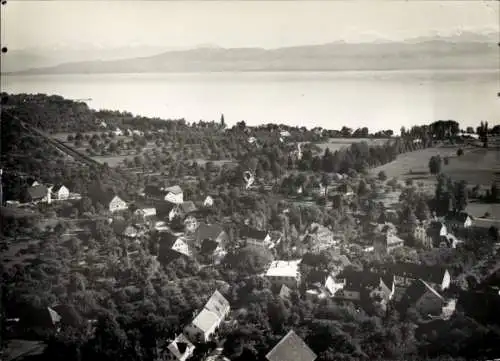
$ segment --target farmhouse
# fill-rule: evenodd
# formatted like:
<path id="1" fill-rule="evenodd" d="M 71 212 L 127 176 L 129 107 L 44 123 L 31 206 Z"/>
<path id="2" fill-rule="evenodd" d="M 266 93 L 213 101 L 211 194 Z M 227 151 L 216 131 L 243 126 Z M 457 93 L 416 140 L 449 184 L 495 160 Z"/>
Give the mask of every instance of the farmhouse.
<path id="1" fill-rule="evenodd" d="M 446 215 L 445 219 L 445 223 L 452 229 L 459 229 L 468 228 L 472 226 L 472 218 L 468 213 L 464 212 L 451 212 Z"/>
<path id="2" fill-rule="evenodd" d="M 280 286 L 284 284 L 292 288 L 296 288 L 299 284 L 301 279 L 300 275 L 299 266 L 302 260 L 286 261 L 273 261 L 267 271 L 265 277 L 270 280 L 271 283 L 275 285 Z"/>
<path id="3" fill-rule="evenodd" d="M 45 186 L 43 185 L 37 184 L 37 185 L 29 187 L 26 190 L 26 198 L 28 202 L 36 203 L 41 202 L 51 203 L 51 190 Z"/>
<path id="4" fill-rule="evenodd" d="M 219 291 L 215 291 L 206 304 L 201 312 L 195 317 L 191 323 L 184 328 L 184 334 L 191 340 L 195 342 L 208 342 L 217 329 L 230 312 L 230 307 L 229 303 Z"/>
<path id="5" fill-rule="evenodd" d="M 267 361 L 313 361 L 318 357 L 297 334 L 291 329 L 273 348 L 266 356 Z"/>
<path id="6" fill-rule="evenodd" d="M 370 300 L 370 303 L 374 298 L 379 298 L 378 301 L 382 307 L 385 307 L 389 301 L 393 298 L 395 290 L 395 280 L 393 276 L 366 271 L 345 270 L 336 277 L 335 284 L 339 285 L 344 283 L 344 288 L 336 290 L 335 297 L 337 298 L 355 301 L 365 301 Z"/>
<path id="7" fill-rule="evenodd" d="M 442 316 L 445 318 L 449 318 L 454 311 L 456 303 L 456 300 L 452 299 L 448 300 L 431 286 L 421 279 L 413 282 L 406 290 L 399 303 L 399 308 L 402 313 L 409 308 L 413 308 L 422 316 Z"/>
<path id="8" fill-rule="evenodd" d="M 416 280 L 421 279 L 434 288 L 438 290 L 445 290 L 450 286 L 451 276 L 447 269 L 439 266 L 429 266 L 410 263 L 397 263 L 393 264 L 389 264 L 383 265 L 377 268 L 383 273 L 395 275 L 396 286 L 405 287 L 409 286 Z"/>
<path id="9" fill-rule="evenodd" d="M 66 200 L 69 198 L 70 194 L 69 189 L 63 185 L 61 184 L 56 184 L 52 189 L 52 195 L 53 199 L 58 200 Z"/>

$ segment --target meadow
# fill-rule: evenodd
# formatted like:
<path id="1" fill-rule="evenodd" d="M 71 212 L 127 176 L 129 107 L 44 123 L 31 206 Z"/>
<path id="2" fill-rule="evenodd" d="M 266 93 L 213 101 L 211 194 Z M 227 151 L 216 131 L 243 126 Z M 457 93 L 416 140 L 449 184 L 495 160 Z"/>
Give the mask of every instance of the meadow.
<path id="1" fill-rule="evenodd" d="M 324 152 L 326 148 L 329 148 L 332 153 L 336 151 L 350 146 L 351 144 L 365 142 L 370 146 L 377 145 L 382 145 L 386 143 L 391 138 L 331 138 L 326 142 L 314 144 L 321 149 L 321 152 Z"/>

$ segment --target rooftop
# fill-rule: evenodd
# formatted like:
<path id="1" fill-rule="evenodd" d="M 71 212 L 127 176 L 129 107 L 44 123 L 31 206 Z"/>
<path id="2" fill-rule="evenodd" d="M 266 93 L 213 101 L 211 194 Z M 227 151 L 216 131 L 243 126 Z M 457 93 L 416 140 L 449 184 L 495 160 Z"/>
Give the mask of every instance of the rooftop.
<path id="1" fill-rule="evenodd" d="M 299 272 L 299 265 L 301 262 L 301 260 L 287 261 L 277 260 L 279 261 L 273 261 L 267 271 L 265 276 L 272 277 L 296 277 Z"/>
<path id="2" fill-rule="evenodd" d="M 282 338 L 266 356 L 267 360 L 272 361 L 313 361 L 318 357 L 297 334 L 292 330 L 290 330 L 287 335 Z"/>

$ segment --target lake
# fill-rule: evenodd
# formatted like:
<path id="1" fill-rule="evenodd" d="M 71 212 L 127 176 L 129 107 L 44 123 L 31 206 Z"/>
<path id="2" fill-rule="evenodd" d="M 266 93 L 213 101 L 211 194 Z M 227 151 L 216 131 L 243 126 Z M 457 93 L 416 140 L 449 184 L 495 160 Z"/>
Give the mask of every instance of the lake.
<path id="1" fill-rule="evenodd" d="M 164 118 L 184 118 L 188 121 L 209 120 L 219 120 L 222 112 L 228 125 L 244 119 L 250 125 L 269 122 L 312 127 L 317 126 L 338 130 L 344 125 L 354 128 L 366 126 L 371 130 L 392 129 L 399 133 L 400 127 L 427 123 L 441 119 L 451 119 L 459 121 L 462 126 L 477 126 L 481 120 L 487 120 L 491 125 L 500 123 L 500 109 L 497 94 L 500 89 L 500 73 L 493 71 L 469 71 L 401 71 L 285 72 L 123 74 L 8 76 L 2 76 L 2 90 L 11 93 L 37 93 L 56 94 L 73 99 L 93 98 L 88 103 L 91 108 L 127 110 L 135 114 Z"/>

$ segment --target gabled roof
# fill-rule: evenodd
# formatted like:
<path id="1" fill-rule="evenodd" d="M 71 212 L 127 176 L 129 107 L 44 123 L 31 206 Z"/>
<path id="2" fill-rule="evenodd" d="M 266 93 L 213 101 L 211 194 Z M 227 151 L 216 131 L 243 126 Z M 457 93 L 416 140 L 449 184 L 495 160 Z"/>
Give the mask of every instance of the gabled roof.
<path id="1" fill-rule="evenodd" d="M 190 351 L 194 350 L 195 346 L 182 334 L 179 334 L 167 347 L 168 349 L 173 355 L 179 359 L 182 359 L 183 356 Z"/>
<path id="2" fill-rule="evenodd" d="M 205 305 L 205 309 L 214 312 L 217 316 L 221 317 L 221 318 L 225 316 L 225 310 L 229 308 L 229 303 L 224 297 L 217 289 L 212 295 Z"/>
<path id="3" fill-rule="evenodd" d="M 240 228 L 239 234 L 241 238 L 247 238 L 260 240 L 264 240 L 269 232 L 263 231 L 262 231 L 246 226 L 242 226 L 244 227 Z"/>
<path id="4" fill-rule="evenodd" d="M 99 187 L 94 187 L 90 189 L 89 190 L 89 197 L 95 202 L 101 203 L 101 204 L 105 205 L 109 205 L 110 202 L 117 196 L 113 190 Z"/>
<path id="5" fill-rule="evenodd" d="M 411 263 L 397 263 L 386 265 L 381 266 L 381 270 L 382 269 L 397 276 L 415 279 L 421 279 L 427 282 L 434 283 L 441 283 L 447 268 L 439 266 L 432 266 L 422 265 Z"/>
<path id="6" fill-rule="evenodd" d="M 444 301 L 444 299 L 435 289 L 425 282 L 420 279 L 415 281 L 408 287 L 404 293 L 400 302 L 400 306 L 405 309 L 415 304 L 424 294 L 429 293 L 439 299 Z"/>
<path id="7" fill-rule="evenodd" d="M 180 204 L 179 203 L 179 207 L 184 214 L 195 212 L 197 209 L 193 201 L 186 201 Z"/>
<path id="8" fill-rule="evenodd" d="M 31 199 L 35 200 L 37 199 L 41 199 L 47 195 L 48 190 L 46 186 L 42 185 L 35 185 L 37 186 L 29 187 L 27 190 L 28 193 Z"/>
<path id="9" fill-rule="evenodd" d="M 197 242 L 200 242 L 207 239 L 215 241 L 221 234 L 225 230 L 219 225 L 215 224 L 211 224 L 209 225 L 205 223 L 200 223 L 197 229 L 196 234 L 196 238 Z"/>
<path id="10" fill-rule="evenodd" d="M 149 196 L 158 197 L 163 197 L 165 194 L 165 192 L 161 190 L 159 186 L 157 185 L 146 185 L 144 189 L 144 193 Z"/>
<path id="11" fill-rule="evenodd" d="M 292 330 L 290 330 L 287 335 L 282 338 L 266 356 L 267 360 L 272 361 L 313 361 L 318 357 L 297 334 Z"/>
<path id="12" fill-rule="evenodd" d="M 52 189 L 52 192 L 57 192 L 63 187 L 65 187 L 67 190 L 67 186 L 66 188 L 62 183 L 57 183 L 59 184 L 54 185 Z"/>
<path id="13" fill-rule="evenodd" d="M 192 323 L 194 325 L 205 333 L 211 330 L 215 324 L 219 323 L 225 316 L 230 306 L 229 303 L 217 289 L 212 295 L 205 305 L 203 309 L 195 318 Z"/>
<path id="14" fill-rule="evenodd" d="M 170 186 L 172 187 L 165 188 L 165 192 L 170 193 L 177 194 L 181 194 L 183 192 L 179 185 L 175 185 L 174 186 Z"/>
<path id="15" fill-rule="evenodd" d="M 349 269 L 345 269 L 336 277 L 339 279 L 346 279 L 346 284 L 347 288 L 353 290 L 362 291 L 366 289 L 375 288 L 379 286 L 381 279 L 388 288 L 392 287 L 393 280 L 393 276 L 376 273 L 364 270 L 365 271 L 358 271 Z"/>

